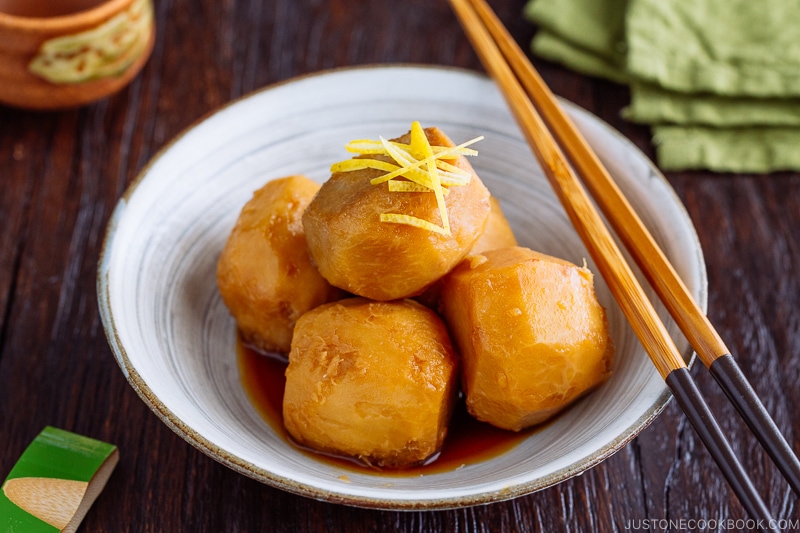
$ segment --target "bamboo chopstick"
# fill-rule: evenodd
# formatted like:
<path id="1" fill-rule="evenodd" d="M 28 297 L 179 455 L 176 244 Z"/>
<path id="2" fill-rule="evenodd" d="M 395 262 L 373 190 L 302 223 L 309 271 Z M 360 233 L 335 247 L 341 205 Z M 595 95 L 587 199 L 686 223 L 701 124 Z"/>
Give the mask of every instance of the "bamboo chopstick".
<path id="1" fill-rule="evenodd" d="M 749 477 L 742 467 L 693 381 L 684 362 L 667 331 L 599 214 L 567 162 L 564 155 L 531 102 L 522 86 L 487 29 L 483 25 L 479 16 L 467 0 L 450 0 L 451 5 L 471 41 L 476 52 L 487 70 L 498 84 L 526 138 L 569 217 L 622 310 L 655 365 L 749 514 L 767 529 L 774 523 L 770 512 L 756 491 Z"/>
<path id="2" fill-rule="evenodd" d="M 537 109 L 558 141 L 609 222 L 696 352 L 789 483 L 796 495 L 800 496 L 800 461 L 755 392 L 722 339 L 701 309 L 665 255 L 594 152 L 558 103 L 555 97 L 514 40 L 484 0 L 471 0 L 473 7 L 484 23 Z"/>

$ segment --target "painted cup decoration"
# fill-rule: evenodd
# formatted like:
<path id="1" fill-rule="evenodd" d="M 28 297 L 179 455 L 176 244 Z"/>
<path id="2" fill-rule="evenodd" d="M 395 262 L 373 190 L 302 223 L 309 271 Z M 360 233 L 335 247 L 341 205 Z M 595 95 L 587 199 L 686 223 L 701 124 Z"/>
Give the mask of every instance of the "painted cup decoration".
<path id="1" fill-rule="evenodd" d="M 154 35 L 153 0 L 110 0 L 86 10 L 52 16 L 21 15 L 0 6 L 0 102 L 15 106 L 34 109 L 53 109 L 79 106 L 110 95 L 128 84 L 144 65 L 152 50 Z"/>

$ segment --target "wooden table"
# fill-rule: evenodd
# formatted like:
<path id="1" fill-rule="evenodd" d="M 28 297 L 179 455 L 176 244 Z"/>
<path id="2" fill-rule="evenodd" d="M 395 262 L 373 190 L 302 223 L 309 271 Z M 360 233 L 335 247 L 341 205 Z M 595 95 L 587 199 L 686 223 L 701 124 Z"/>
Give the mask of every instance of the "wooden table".
<path id="1" fill-rule="evenodd" d="M 146 162 L 176 134 L 219 106 L 253 90 L 295 76 L 337 67 L 373 63 L 420 63 L 482 69 L 446 2 L 366 0 L 156 0 L 157 40 L 150 63 L 128 88 L 108 99 L 80 109 L 45 113 L 0 107 L 0 479 L 4 478 L 26 446 L 45 425 L 53 425 L 119 445 L 121 463 L 83 523 L 82 531 L 136 532 L 221 531 L 325 532 L 558 531 L 692 530 L 692 520 L 723 520 L 721 530 L 739 530 L 746 515 L 692 429 L 674 403 L 632 443 L 586 474 L 537 493 L 492 505 L 436 512 L 386 512 L 353 508 L 309 500 L 261 484 L 224 467 L 186 443 L 159 420 L 130 388 L 108 347 L 99 316 L 95 286 L 97 263 L 106 225 L 115 203 Z M 695 224 L 705 252 L 710 286 L 709 314 L 795 449 L 800 445 L 800 173 L 729 175 L 694 172 L 667 174 Z M 693 371 L 735 448 L 776 517 L 800 522 L 799 503 L 705 370 L 698 364 Z M 582 76 L 539 60 L 535 62 L 554 91 L 608 121 L 651 156 L 648 129 L 624 122 L 619 115 L 629 96 L 623 87 Z M 525 0 L 492 0 L 492 4 L 519 41 L 526 44 L 536 30 L 520 17 Z"/>

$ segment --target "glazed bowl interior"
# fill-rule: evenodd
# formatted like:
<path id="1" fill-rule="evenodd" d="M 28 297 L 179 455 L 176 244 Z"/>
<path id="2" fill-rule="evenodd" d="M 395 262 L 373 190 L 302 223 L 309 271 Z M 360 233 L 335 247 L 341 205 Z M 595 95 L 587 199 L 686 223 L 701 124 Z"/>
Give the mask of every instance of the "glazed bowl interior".
<path id="1" fill-rule="evenodd" d="M 151 161 L 121 200 L 109 225 L 98 277 L 99 302 L 109 342 L 123 372 L 141 397 L 165 423 L 190 443 L 227 466 L 266 483 L 301 495 L 359 506 L 396 509 L 457 507 L 506 499 L 547 487 L 585 471 L 620 449 L 657 416 L 671 396 L 599 275 L 594 277 L 599 298 L 607 310 L 616 352 L 612 379 L 543 428 L 526 434 L 514 447 L 498 455 L 466 463 L 455 469 L 414 476 L 348 469 L 295 447 L 259 415 L 242 387 L 237 362 L 235 325 L 221 300 L 215 283 L 216 261 L 242 206 L 266 180 L 299 173 L 321 182 L 328 178 L 331 163 L 350 157 L 342 146 L 351 139 L 397 136 L 407 131 L 412 121 L 439 127 L 457 143 L 484 134 L 485 140 L 475 146 L 481 154 L 470 161 L 502 207 L 522 245 L 596 269 L 549 186 L 493 83 L 481 75 L 460 70 L 410 66 L 378 66 L 326 72 L 273 86 L 228 105 L 183 133 Z M 701 250 L 689 218 L 667 182 L 632 144 L 589 113 L 565 103 L 567 110 L 613 174 L 701 306 L 706 306 L 706 276 Z M 660 304 L 657 308 L 687 360 L 692 356 L 690 349 Z"/>

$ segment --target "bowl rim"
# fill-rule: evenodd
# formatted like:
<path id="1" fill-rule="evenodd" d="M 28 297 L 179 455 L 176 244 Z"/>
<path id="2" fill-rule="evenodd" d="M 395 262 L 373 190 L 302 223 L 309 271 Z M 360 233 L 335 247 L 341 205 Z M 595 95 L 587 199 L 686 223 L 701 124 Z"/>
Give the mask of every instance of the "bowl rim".
<path id="1" fill-rule="evenodd" d="M 273 473 L 240 458 L 215 445 L 186 424 L 160 401 L 133 366 L 125 348 L 120 340 L 111 309 L 108 276 L 109 252 L 113 248 L 117 225 L 133 195 L 152 168 L 172 147 L 198 126 L 213 116 L 244 100 L 273 89 L 308 79 L 352 71 L 394 69 L 422 69 L 450 72 L 490 81 L 489 77 L 480 72 L 458 67 L 409 63 L 374 63 L 362 65 L 332 68 L 296 76 L 270 84 L 242 95 L 200 116 L 162 146 L 139 171 L 120 198 L 108 222 L 99 257 L 97 272 L 97 295 L 104 331 L 114 356 L 127 380 L 139 396 L 166 425 L 191 445 L 218 462 L 253 479 L 294 494 L 323 501 L 370 509 L 393 510 L 444 510 L 505 501 L 550 487 L 595 467 L 620 450 L 651 424 L 667 406 L 672 397 L 670 390 L 666 387 L 649 408 L 620 435 L 585 458 L 540 478 L 495 491 L 486 491 L 468 495 L 420 500 L 410 499 L 391 499 L 360 495 L 349 496 L 322 488 L 307 485 Z M 708 282 L 704 256 L 695 228 L 682 202 L 666 178 L 650 159 L 631 141 L 605 121 L 576 104 L 560 99 L 561 103 L 584 113 L 597 122 L 646 162 L 651 178 L 661 181 L 672 198 L 674 205 L 690 223 L 689 229 L 698 265 L 698 303 L 703 310 L 707 308 Z M 697 357 L 689 345 L 682 355 L 688 366 L 692 366 Z"/>
<path id="2" fill-rule="evenodd" d="M 90 8 L 61 15 L 46 17 L 37 17 L 16 15 L 0 11 L 0 27 L 12 30 L 21 30 L 33 33 L 38 32 L 44 33 L 69 31 L 78 27 L 92 26 L 109 18 L 136 0 L 105 0 Z"/>

